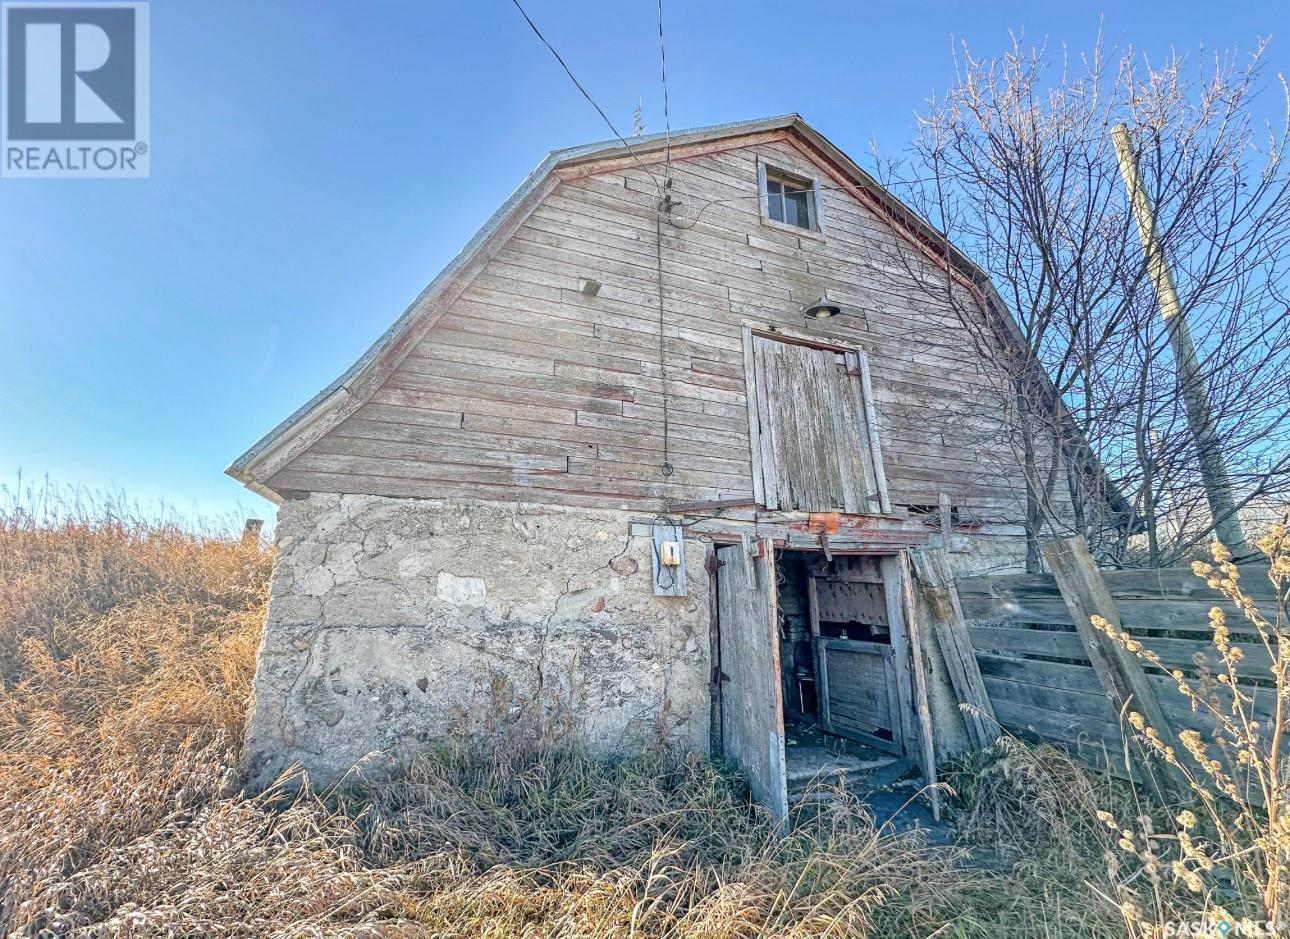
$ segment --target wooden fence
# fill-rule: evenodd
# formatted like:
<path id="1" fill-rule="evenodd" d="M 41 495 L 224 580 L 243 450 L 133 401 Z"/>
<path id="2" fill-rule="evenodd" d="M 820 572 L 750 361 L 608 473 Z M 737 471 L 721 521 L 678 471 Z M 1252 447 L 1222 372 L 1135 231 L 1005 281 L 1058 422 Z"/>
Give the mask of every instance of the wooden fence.
<path id="1" fill-rule="evenodd" d="M 1106 679 L 1091 663 L 1087 638 L 1076 629 L 1068 588 L 1065 598 L 1058 578 L 1047 574 L 959 578 L 955 583 L 976 660 L 999 723 L 1006 729 L 1021 736 L 1038 736 L 1070 747 L 1093 759 L 1101 752 L 1121 754 L 1120 716 Z M 1249 623 L 1233 604 L 1188 569 L 1093 571 L 1123 628 L 1160 656 L 1165 665 L 1195 679 L 1204 670 L 1222 672 L 1211 638 L 1209 612 L 1212 607 L 1223 609 L 1232 637 L 1252 639 Z M 1212 717 L 1194 712 L 1172 678 L 1149 667 L 1137 670 L 1138 680 L 1145 679 L 1166 719 L 1176 731 L 1192 727 L 1204 733 L 1213 731 Z M 1255 699 L 1255 709 L 1268 727 L 1273 701 L 1269 656 L 1262 643 L 1238 642 L 1245 656 L 1236 668 L 1242 690 Z M 1242 588 L 1273 620 L 1274 589 L 1263 568 L 1242 568 Z"/>

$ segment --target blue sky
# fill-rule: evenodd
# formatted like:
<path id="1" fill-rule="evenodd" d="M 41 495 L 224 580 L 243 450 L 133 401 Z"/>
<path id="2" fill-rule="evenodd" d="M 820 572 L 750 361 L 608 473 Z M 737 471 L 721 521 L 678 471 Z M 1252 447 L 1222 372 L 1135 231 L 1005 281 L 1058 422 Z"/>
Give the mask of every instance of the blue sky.
<path id="1" fill-rule="evenodd" d="M 347 367 L 383 331 L 549 149 L 606 138 L 608 131 L 506 0 L 467 2 L 242 2 L 238 0 L 154 0 L 151 9 L 152 176 L 145 180 L 0 180 L 0 483 L 47 475 L 61 484 L 120 490 L 147 504 L 163 499 L 185 513 L 265 515 L 270 506 L 221 473 L 228 462 Z M 674 129 L 796 111 L 867 166 L 871 139 L 896 152 L 911 135 L 914 111 L 952 76 L 951 36 L 965 38 L 981 55 L 1003 50 L 1013 29 L 1053 48 L 1088 49 L 1101 23 L 1109 41 L 1130 42 L 1156 57 L 1178 49 L 1252 48 L 1258 36 L 1273 36 L 1268 63 L 1274 72 L 1290 73 L 1290 10 L 1282 0 L 1244 3 L 991 4 L 705 3 L 667 4 L 669 88 Z M 649 132 L 663 129 L 653 0 L 562 3 L 526 0 L 527 10 L 624 133 L 640 100 Z"/>

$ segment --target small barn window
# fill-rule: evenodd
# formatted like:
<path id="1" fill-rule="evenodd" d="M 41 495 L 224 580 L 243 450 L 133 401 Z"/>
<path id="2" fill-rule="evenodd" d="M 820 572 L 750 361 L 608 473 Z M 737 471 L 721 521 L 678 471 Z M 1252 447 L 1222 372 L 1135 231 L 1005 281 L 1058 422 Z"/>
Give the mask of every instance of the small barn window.
<path id="1" fill-rule="evenodd" d="M 811 231 L 820 231 L 818 203 L 818 189 L 813 180 L 786 173 L 760 165 L 759 178 L 763 216 L 771 221 Z"/>

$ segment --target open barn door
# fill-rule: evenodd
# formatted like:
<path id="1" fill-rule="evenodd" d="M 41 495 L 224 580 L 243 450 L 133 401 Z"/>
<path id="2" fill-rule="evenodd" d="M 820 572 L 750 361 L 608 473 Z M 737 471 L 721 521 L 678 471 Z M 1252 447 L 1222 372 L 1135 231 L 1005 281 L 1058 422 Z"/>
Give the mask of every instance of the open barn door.
<path id="1" fill-rule="evenodd" d="M 818 674 L 820 678 L 820 706 L 823 726 L 829 733 L 852 738 L 884 751 L 902 755 L 905 749 L 899 730 L 900 719 L 895 684 L 895 669 L 891 644 L 816 637 L 815 642 Z"/>
<path id="2" fill-rule="evenodd" d="M 745 775 L 754 799 L 770 808 L 778 819 L 787 817 L 787 790 L 785 772 L 785 745 L 776 603 L 776 583 L 774 553 L 770 544 L 762 541 L 758 557 L 752 557 L 744 544 L 718 549 L 718 627 L 721 680 L 721 728 L 725 759 Z"/>

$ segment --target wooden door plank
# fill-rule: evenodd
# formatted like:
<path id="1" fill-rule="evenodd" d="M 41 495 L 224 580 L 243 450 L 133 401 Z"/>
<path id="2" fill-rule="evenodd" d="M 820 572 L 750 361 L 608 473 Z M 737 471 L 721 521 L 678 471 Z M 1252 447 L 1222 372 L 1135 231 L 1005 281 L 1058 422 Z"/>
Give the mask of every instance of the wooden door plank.
<path id="1" fill-rule="evenodd" d="M 775 429 L 777 463 L 781 477 L 790 491 L 789 502 L 781 501 L 784 508 L 804 510 L 826 510 L 833 507 L 831 488 L 827 482 L 828 468 L 818 445 L 817 425 L 824 405 L 819 398 L 819 387 L 809 350 L 804 347 L 783 343 L 774 343 L 773 361 L 777 370 L 773 398 L 770 402 Z"/>
<path id="2" fill-rule="evenodd" d="M 902 610 L 902 598 L 899 559 L 895 554 L 881 557 L 880 562 L 893 658 L 897 703 L 899 711 L 899 725 L 904 755 L 913 756 L 918 738 L 913 716 L 914 712 L 912 680 L 909 649 Z"/>
<path id="3" fill-rule="evenodd" d="M 780 508 L 786 510 L 798 509 L 803 503 L 808 481 L 797 472 L 800 462 L 798 451 L 797 421 L 791 409 L 794 403 L 791 376 L 787 375 L 786 348 L 783 343 L 763 341 L 764 354 L 764 382 L 773 446 L 773 459 L 775 464 Z"/>
<path id="4" fill-rule="evenodd" d="M 864 511 L 877 514 L 883 511 L 880 500 L 865 402 L 865 394 L 861 378 L 860 359 L 858 353 L 851 352 L 846 355 L 847 366 L 846 383 L 847 388 L 846 401 L 847 419 L 855 440 L 854 452 L 859 460 L 863 474 L 864 497 L 862 502 L 865 506 Z"/>
<path id="5" fill-rule="evenodd" d="M 780 506 L 780 494 L 773 425 L 771 417 L 769 384 L 773 379 L 769 366 L 774 352 L 766 341 L 754 338 L 752 342 L 755 354 L 755 366 L 756 370 L 755 393 L 759 424 L 759 436 L 765 503 L 768 510 L 777 510 Z"/>
<path id="6" fill-rule="evenodd" d="M 960 704 L 969 737 L 976 748 L 984 748 L 991 745 L 998 737 L 998 723 L 979 669 L 975 654 L 956 592 L 946 553 L 941 549 L 919 549 L 910 551 L 910 558 L 922 595 L 922 608 L 932 625 L 932 631 L 947 667 L 953 688 Z"/>
<path id="7" fill-rule="evenodd" d="M 817 706 L 819 710 L 821 722 L 827 730 L 830 724 L 829 702 L 824 690 L 827 686 L 827 661 L 819 642 L 820 632 L 820 608 L 818 584 L 818 578 L 813 575 L 807 577 L 808 608 L 809 628 L 812 641 L 812 651 L 815 667 Z"/>
<path id="8" fill-rule="evenodd" d="M 892 510 L 883 461 L 881 441 L 874 400 L 871 375 L 867 355 L 861 350 L 857 355 L 861 376 L 861 384 L 869 436 L 872 458 L 880 505 L 880 511 L 885 514 Z"/>
<path id="9" fill-rule="evenodd" d="M 811 349 L 809 353 L 812 367 L 812 391 L 818 402 L 818 410 L 811 415 L 814 448 L 819 455 L 820 481 L 823 496 L 830 504 L 830 509 L 853 513 L 859 510 L 858 500 L 862 495 L 859 482 L 854 479 L 854 457 L 850 455 L 853 445 L 842 426 L 842 406 L 839 398 L 837 353 L 830 350 Z"/>
<path id="10" fill-rule="evenodd" d="M 754 499 L 756 503 L 769 507 L 765 488 L 761 431 L 761 421 L 759 412 L 757 391 L 758 385 L 755 353 L 751 328 L 745 325 L 743 329 L 742 340 L 745 387 L 745 398 L 749 424 L 750 446 Z"/>
<path id="11" fill-rule="evenodd" d="M 787 797 L 782 690 L 777 629 L 776 586 L 773 546 L 762 542 L 762 555 L 746 566 L 747 552 L 742 544 L 718 549 L 717 556 L 721 566 L 718 573 L 719 649 L 723 679 L 721 712 L 723 749 L 728 760 L 746 776 L 754 800 L 768 807 L 778 820 L 787 818 Z"/>
<path id="12" fill-rule="evenodd" d="M 922 636 L 922 627 L 915 595 L 914 580 L 907 551 L 902 551 L 897 560 L 900 585 L 899 596 L 903 599 L 904 629 L 908 644 L 913 682 L 913 701 L 917 717 L 919 756 L 934 818 L 939 822 L 941 814 L 940 794 L 937 783 L 934 740 Z"/>

